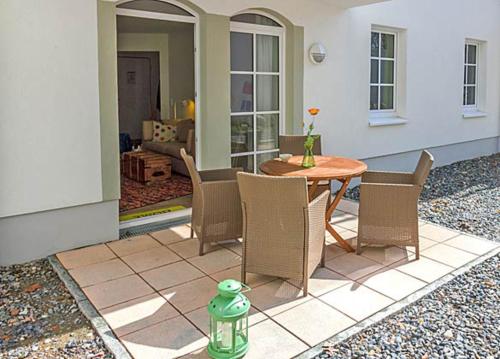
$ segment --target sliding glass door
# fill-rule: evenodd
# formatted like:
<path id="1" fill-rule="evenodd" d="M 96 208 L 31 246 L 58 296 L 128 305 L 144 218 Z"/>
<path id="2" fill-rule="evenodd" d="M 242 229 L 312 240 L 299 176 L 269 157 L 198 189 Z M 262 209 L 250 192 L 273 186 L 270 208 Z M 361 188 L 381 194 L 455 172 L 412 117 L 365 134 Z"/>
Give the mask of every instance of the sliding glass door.
<path id="1" fill-rule="evenodd" d="M 283 115 L 282 94 L 283 83 L 282 72 L 282 36 L 283 28 L 273 20 L 261 15 L 249 14 L 235 16 L 232 20 L 230 38 L 231 44 L 231 161 L 233 167 L 242 167 L 249 172 L 258 172 L 259 164 L 278 156 L 278 140 Z M 236 23 L 241 16 L 245 21 Z"/>

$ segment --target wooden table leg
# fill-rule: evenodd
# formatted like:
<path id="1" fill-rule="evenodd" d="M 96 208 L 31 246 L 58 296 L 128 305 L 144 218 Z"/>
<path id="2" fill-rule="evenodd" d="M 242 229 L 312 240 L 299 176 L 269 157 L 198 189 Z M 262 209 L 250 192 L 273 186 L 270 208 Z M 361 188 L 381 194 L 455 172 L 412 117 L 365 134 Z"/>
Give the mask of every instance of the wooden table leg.
<path id="1" fill-rule="evenodd" d="M 315 193 L 317 189 L 319 182 L 320 181 L 312 181 L 311 186 L 310 184 L 308 194 L 309 198 L 309 202 L 311 202 L 314 198 Z"/>
<path id="2" fill-rule="evenodd" d="M 348 179 L 341 180 L 342 184 L 341 189 L 337 193 L 334 199 L 328 208 L 326 212 L 326 228 L 331 235 L 335 238 L 340 246 L 348 252 L 354 252 L 354 250 L 350 244 L 341 237 L 329 222 L 332 215 L 346 191 L 350 182 L 350 178 L 346 178 Z"/>

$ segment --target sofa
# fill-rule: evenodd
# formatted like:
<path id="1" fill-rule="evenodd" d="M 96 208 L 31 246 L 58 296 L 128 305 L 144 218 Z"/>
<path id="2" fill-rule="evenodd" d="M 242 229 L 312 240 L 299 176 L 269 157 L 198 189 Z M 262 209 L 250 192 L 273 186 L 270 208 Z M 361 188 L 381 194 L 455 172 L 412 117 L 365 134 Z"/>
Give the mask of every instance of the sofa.
<path id="1" fill-rule="evenodd" d="M 153 121 L 143 121 L 143 128 L 142 149 L 162 154 L 168 155 L 171 159 L 173 171 L 189 177 L 189 173 L 180 153 L 181 148 L 184 148 L 187 153 L 195 158 L 195 142 L 194 121 L 190 119 L 184 119 L 182 120 L 166 120 L 162 122 L 176 126 L 176 134 L 175 141 L 163 142 L 156 142 L 152 141 L 153 137 Z"/>

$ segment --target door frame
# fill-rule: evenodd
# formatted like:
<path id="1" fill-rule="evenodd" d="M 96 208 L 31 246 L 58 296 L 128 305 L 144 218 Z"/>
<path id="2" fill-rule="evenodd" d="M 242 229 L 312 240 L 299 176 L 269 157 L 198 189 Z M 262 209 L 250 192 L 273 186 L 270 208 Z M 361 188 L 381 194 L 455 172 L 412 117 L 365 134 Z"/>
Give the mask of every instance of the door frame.
<path id="1" fill-rule="evenodd" d="M 233 16 L 241 14 L 255 14 L 267 17 L 278 23 L 281 27 L 262 25 L 233 21 L 230 22 L 230 32 L 238 32 L 249 33 L 254 35 L 259 34 L 277 36 L 279 40 L 279 111 L 268 111 L 271 113 L 279 112 L 279 135 L 285 134 L 286 116 L 285 94 L 286 60 L 286 27 L 279 19 L 263 11 L 255 10 L 249 10 L 236 13 Z M 254 151 L 231 154 L 231 159 L 235 157 L 253 155 L 254 157 L 254 173 L 258 173 L 257 158 L 258 154 L 278 152 L 279 148 L 275 150 L 256 151 L 257 142 L 256 139 L 257 134 L 256 127 L 257 120 L 254 116 L 253 140 L 254 138 Z M 254 110 L 250 112 L 233 113 L 231 110 L 230 116 L 247 115 L 255 116 L 256 112 L 256 91 L 257 87 L 256 80 L 256 75 L 260 72 L 252 71 L 253 79 L 253 102 Z M 256 70 L 256 66 L 255 35 L 253 38 L 253 60 L 254 70 Z M 230 71 L 231 74 L 249 74 L 245 71 Z M 260 111 L 264 114 L 268 113 Z"/>
<path id="2" fill-rule="evenodd" d="M 160 20 L 175 22 L 192 23 L 194 26 L 194 56 L 195 62 L 194 71 L 195 91 L 194 96 L 196 120 L 195 121 L 195 157 L 197 160 L 197 167 L 202 169 L 201 158 L 202 158 L 201 153 L 200 142 L 198 139 L 202 129 L 200 121 L 202 117 L 200 90 L 200 72 L 201 68 L 200 63 L 200 16 L 195 11 L 184 4 L 176 0 L 159 0 L 168 3 L 183 9 L 193 16 L 177 15 L 147 11 L 121 8 L 116 7 L 116 16 L 124 16 Z M 122 1 L 117 1 L 115 6 L 132 1 L 130 0 L 120 0 Z"/>
<path id="3" fill-rule="evenodd" d="M 120 0 L 115 3 L 115 16 L 124 16 L 169 21 L 175 22 L 192 23 L 194 26 L 194 58 L 195 62 L 194 71 L 195 91 L 194 95 L 196 120 L 195 121 L 195 157 L 197 160 L 197 166 L 201 167 L 201 154 L 200 142 L 198 139 L 202 129 L 200 121 L 202 117 L 200 90 L 200 77 L 201 71 L 200 48 L 200 15 L 195 11 L 187 6 L 176 0 L 159 0 L 161 1 L 175 5 L 191 14 L 193 16 L 188 16 L 160 13 L 148 11 L 119 8 L 117 6 L 124 3 L 130 2 L 132 0 Z M 138 226 L 160 222 L 169 221 L 184 221 L 191 216 L 191 207 L 183 210 L 141 218 L 119 222 L 119 229 L 121 230 Z"/>

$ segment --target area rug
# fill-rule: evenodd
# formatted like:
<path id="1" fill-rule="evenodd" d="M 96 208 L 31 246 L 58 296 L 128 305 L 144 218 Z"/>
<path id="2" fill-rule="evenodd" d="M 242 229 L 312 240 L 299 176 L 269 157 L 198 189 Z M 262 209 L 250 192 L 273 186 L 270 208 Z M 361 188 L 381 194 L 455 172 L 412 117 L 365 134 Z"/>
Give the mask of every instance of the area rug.
<path id="1" fill-rule="evenodd" d="M 123 176 L 121 178 L 121 197 L 119 207 L 120 213 L 126 211 L 143 207 L 165 201 L 188 195 L 192 193 L 192 186 L 190 178 L 181 175 L 173 174 L 171 178 L 163 181 L 154 182 L 148 185 L 145 185 L 130 179 Z"/>

